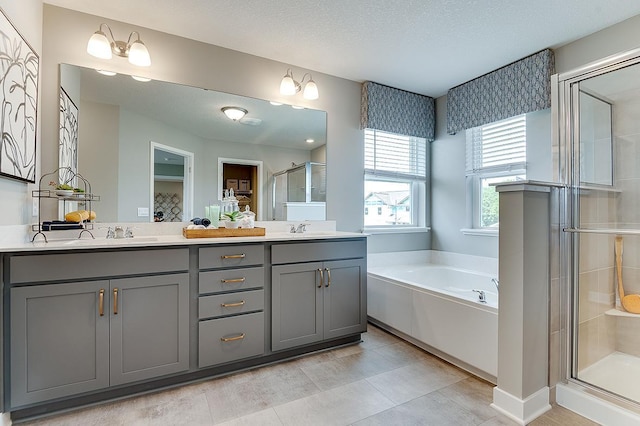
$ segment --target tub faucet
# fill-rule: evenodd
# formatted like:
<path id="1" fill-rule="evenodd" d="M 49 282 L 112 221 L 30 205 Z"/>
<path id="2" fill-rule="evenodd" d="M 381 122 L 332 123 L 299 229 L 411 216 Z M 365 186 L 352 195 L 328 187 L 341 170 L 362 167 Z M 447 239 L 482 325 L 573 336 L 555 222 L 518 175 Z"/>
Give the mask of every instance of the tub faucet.
<path id="1" fill-rule="evenodd" d="M 478 297 L 479 297 L 478 301 L 481 303 L 487 303 L 485 291 L 473 289 L 472 291 L 478 293 Z"/>
<path id="2" fill-rule="evenodd" d="M 496 287 L 496 289 L 499 293 L 499 280 L 495 278 L 491 278 L 491 280 L 494 284 Z"/>

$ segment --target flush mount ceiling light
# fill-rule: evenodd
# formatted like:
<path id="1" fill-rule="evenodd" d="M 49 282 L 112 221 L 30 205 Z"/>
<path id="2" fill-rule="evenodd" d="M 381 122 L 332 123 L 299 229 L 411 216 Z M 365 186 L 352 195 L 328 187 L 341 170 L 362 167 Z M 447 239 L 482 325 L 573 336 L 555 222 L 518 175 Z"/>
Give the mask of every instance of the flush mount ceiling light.
<path id="1" fill-rule="evenodd" d="M 238 107 L 228 106 L 221 108 L 221 110 L 230 120 L 237 121 L 241 119 L 243 116 L 249 112 L 245 109 Z"/>
<path id="2" fill-rule="evenodd" d="M 283 95 L 294 95 L 302 90 L 302 86 L 304 83 L 303 97 L 306 99 L 313 100 L 318 99 L 319 95 L 317 86 L 310 73 L 305 73 L 301 81 L 299 82 L 294 79 L 291 69 L 289 68 L 282 80 L 280 86 L 280 93 Z M 305 78 L 308 78 L 307 82 L 305 85 Z"/>
<path id="3" fill-rule="evenodd" d="M 101 23 L 99 29 L 91 37 L 87 45 L 87 52 L 92 56 L 103 59 L 111 59 L 113 54 L 122 57 L 126 57 L 131 64 L 138 66 L 150 66 L 151 62 L 149 53 L 145 45 L 140 39 L 140 34 L 136 31 L 131 32 L 127 41 L 116 41 L 110 28 L 106 23 Z M 108 30 L 111 40 L 107 36 L 102 30 L 103 26 Z M 136 39 L 131 41 L 135 33 Z"/>

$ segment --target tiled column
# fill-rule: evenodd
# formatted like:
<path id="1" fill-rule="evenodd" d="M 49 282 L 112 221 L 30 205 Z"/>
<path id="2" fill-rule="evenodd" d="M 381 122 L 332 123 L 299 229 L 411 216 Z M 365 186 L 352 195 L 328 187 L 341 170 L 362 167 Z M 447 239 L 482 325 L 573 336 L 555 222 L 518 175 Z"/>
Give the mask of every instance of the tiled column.
<path id="1" fill-rule="evenodd" d="M 526 424 L 550 409 L 548 380 L 549 254 L 550 237 L 549 200 L 550 188 L 547 184 L 529 181 L 501 185 L 496 189 L 500 194 L 499 277 L 498 366 L 497 386 L 494 390 L 492 407 L 521 424 Z"/>

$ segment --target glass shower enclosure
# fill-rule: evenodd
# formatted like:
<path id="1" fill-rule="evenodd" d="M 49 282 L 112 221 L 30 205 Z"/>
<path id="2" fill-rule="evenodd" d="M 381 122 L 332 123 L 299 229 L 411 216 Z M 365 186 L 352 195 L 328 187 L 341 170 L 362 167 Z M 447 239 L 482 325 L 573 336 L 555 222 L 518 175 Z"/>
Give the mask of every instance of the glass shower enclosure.
<path id="1" fill-rule="evenodd" d="M 560 173 L 567 183 L 565 203 L 566 239 L 561 255 L 565 256 L 567 290 L 567 379 L 607 398 L 640 408 L 640 295 L 640 186 L 640 49 L 615 56 L 563 76 L 559 82 L 560 129 Z"/>
<path id="2" fill-rule="evenodd" d="M 293 164 L 291 168 L 273 174 L 272 188 L 273 212 L 273 220 L 325 220 L 326 188 L 326 163 L 306 162 L 298 165 Z"/>

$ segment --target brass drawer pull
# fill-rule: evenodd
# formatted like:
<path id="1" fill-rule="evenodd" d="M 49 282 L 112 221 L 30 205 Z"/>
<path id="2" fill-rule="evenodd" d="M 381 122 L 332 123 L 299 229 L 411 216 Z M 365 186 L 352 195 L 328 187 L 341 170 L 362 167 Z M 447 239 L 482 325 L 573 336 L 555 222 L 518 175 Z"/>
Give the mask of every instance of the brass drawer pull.
<path id="1" fill-rule="evenodd" d="M 234 255 L 222 255 L 221 258 L 224 259 L 242 259 L 246 257 L 246 255 L 244 254 L 238 254 Z"/>
<path id="2" fill-rule="evenodd" d="M 329 268 L 325 268 L 325 270 L 327 274 L 327 283 L 325 287 L 329 287 L 331 284 L 331 277 L 330 270 Z"/>
<path id="3" fill-rule="evenodd" d="M 100 316 L 104 316 L 104 295 L 105 291 L 104 289 L 100 289 L 99 292 L 99 314 Z"/>
<path id="4" fill-rule="evenodd" d="M 221 303 L 221 306 L 226 308 L 229 307 L 235 307 L 242 306 L 246 303 L 245 300 L 242 300 L 242 301 L 231 303 Z"/>
<path id="5" fill-rule="evenodd" d="M 118 307 L 117 309 L 118 303 L 118 288 L 114 288 L 113 291 L 114 298 L 113 305 L 113 314 L 116 315 L 118 314 Z"/>
<path id="6" fill-rule="evenodd" d="M 229 342 L 234 341 L 241 340 L 245 338 L 245 333 L 240 333 L 242 334 L 232 337 L 222 337 L 220 340 L 223 342 Z"/>
<path id="7" fill-rule="evenodd" d="M 221 279 L 221 282 L 226 284 L 229 283 L 241 283 L 245 282 L 245 278 L 243 276 L 242 278 L 228 279 Z"/>
<path id="8" fill-rule="evenodd" d="M 320 288 L 322 287 L 324 279 L 323 270 L 320 268 L 318 268 L 317 271 L 319 272 L 320 276 L 320 278 L 319 283 L 317 287 Z"/>

